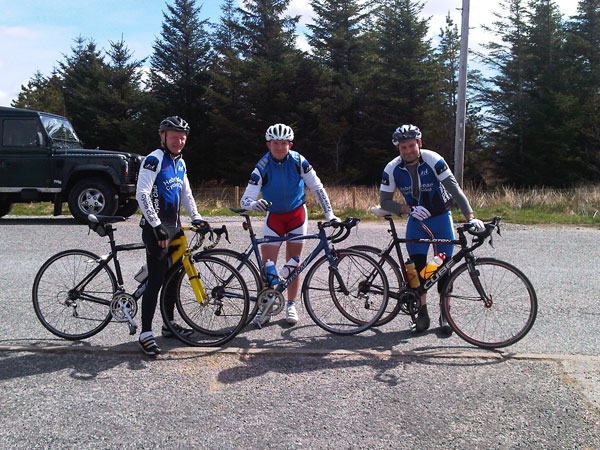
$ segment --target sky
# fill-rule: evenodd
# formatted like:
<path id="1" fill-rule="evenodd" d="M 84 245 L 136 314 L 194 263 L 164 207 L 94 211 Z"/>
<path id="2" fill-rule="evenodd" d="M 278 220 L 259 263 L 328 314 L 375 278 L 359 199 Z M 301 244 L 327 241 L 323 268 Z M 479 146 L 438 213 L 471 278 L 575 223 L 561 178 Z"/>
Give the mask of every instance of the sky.
<path id="1" fill-rule="evenodd" d="M 122 39 L 133 53 L 133 59 L 142 59 L 152 55 L 152 46 L 160 35 L 163 18 L 167 2 L 163 0 L 30 0 L 22 1 L 0 0 L 0 106 L 8 106 L 17 97 L 22 85 L 27 83 L 38 70 L 46 77 L 69 54 L 77 36 L 94 39 L 98 49 L 110 48 L 109 41 L 116 42 Z M 502 0 L 471 0 L 469 19 L 469 49 L 481 50 L 480 44 L 494 39 L 482 29 L 482 24 L 490 24 L 494 20 L 493 12 L 501 12 L 499 5 Z M 462 0 L 424 0 L 423 18 L 430 18 L 430 37 L 435 38 L 445 23 L 445 17 L 449 13 L 460 30 Z M 306 24 L 310 23 L 313 13 L 308 0 L 291 0 L 288 15 L 302 15 L 298 29 L 298 46 L 306 49 Z M 207 0 L 196 2 L 201 8 L 201 18 L 217 23 L 221 15 L 221 0 Z M 568 17 L 575 15 L 578 1 L 574 0 L 555 0 L 563 16 Z"/>

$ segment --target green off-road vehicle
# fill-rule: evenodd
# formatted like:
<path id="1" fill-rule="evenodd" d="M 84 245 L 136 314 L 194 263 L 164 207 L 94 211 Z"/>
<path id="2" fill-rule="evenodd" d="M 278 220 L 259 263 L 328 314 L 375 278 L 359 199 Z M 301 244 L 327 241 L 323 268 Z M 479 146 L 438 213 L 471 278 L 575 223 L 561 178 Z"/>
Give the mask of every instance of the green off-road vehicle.
<path id="1" fill-rule="evenodd" d="M 136 212 L 138 205 L 135 199 L 135 191 L 138 172 L 143 156 L 132 153 L 94 149 L 84 149 L 71 124 L 65 117 L 38 111 L 4 107 L 0 107 L 0 217 L 8 215 L 14 203 L 41 202 L 54 202 L 54 215 L 60 215 L 63 203 L 68 202 L 69 209 L 74 218 L 86 224 L 88 214 L 112 215 L 116 214 L 128 217 Z"/>

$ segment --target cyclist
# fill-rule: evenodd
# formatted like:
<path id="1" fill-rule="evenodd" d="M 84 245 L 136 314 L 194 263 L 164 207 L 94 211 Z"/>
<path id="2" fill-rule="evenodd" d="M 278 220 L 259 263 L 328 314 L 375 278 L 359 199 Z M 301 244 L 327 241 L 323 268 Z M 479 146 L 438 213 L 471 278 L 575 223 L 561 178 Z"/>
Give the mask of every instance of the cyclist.
<path id="1" fill-rule="evenodd" d="M 484 229 L 483 222 L 475 217 L 467 198 L 441 155 L 431 150 L 422 149 L 422 134 L 418 127 L 410 124 L 398 127 L 392 135 L 392 143 L 399 151 L 400 155 L 387 164 L 383 172 L 380 188 L 380 203 L 382 208 L 395 214 L 408 214 L 406 233 L 406 239 L 426 239 L 431 238 L 421 226 L 421 222 L 427 226 L 437 239 L 454 239 L 453 223 L 451 213 L 453 199 L 465 217 L 479 231 Z M 413 244 L 407 243 L 407 250 L 416 267 L 418 274 L 426 266 L 429 244 Z M 418 333 L 429 329 L 430 322 L 425 295 L 421 297 L 422 307 L 417 316 L 414 328 Z M 453 244 L 437 244 L 437 251 L 445 253 L 448 258 L 452 256 Z M 406 205 L 392 200 L 396 188 L 403 195 Z M 444 319 L 441 314 L 440 325 L 444 331 L 451 332 Z M 443 279 L 438 284 L 438 293 L 443 285 Z"/>
<path id="2" fill-rule="evenodd" d="M 153 356 L 160 354 L 161 350 L 158 346 L 152 332 L 152 324 L 158 297 L 169 263 L 168 244 L 181 231 L 180 208 L 182 203 L 192 220 L 193 225 L 204 227 L 209 225 L 198 212 L 188 179 L 186 165 L 182 157 L 182 151 L 185 145 L 190 128 L 187 122 L 178 116 L 170 116 L 161 121 L 159 128 L 161 147 L 151 153 L 143 160 L 138 177 L 136 197 L 143 215 L 140 222 L 142 229 L 142 238 L 145 245 L 148 271 L 148 282 L 142 298 L 142 327 L 138 343 L 144 353 Z M 170 302 L 167 306 L 168 318 L 173 321 L 174 296 L 169 296 Z M 191 335 L 193 330 L 187 330 L 172 322 L 176 329 L 184 335 Z M 174 336 L 164 323 L 161 334 L 167 338 Z"/>
<path id="3" fill-rule="evenodd" d="M 309 163 L 300 153 L 291 150 L 294 138 L 292 127 L 279 123 L 268 127 L 265 135 L 268 152 L 259 160 L 251 174 L 248 184 L 240 203 L 242 208 L 255 211 L 268 211 L 263 228 L 263 237 L 307 234 L 307 209 L 305 205 L 304 185 L 306 184 L 315 196 L 324 212 L 327 221 L 339 221 L 333 211 L 327 194 L 317 174 Z M 300 285 L 300 277 L 297 277 L 289 286 L 287 291 L 288 299 L 286 310 L 286 321 L 293 326 L 298 320 L 296 301 Z M 276 262 L 281 242 L 262 244 L 261 249 L 263 264 L 268 260 Z M 286 246 L 286 261 L 293 257 L 299 258 L 303 247 L 303 241 L 287 241 Z M 270 318 L 270 314 L 258 320 L 265 324 Z M 258 199 L 260 193 L 262 198 Z"/>

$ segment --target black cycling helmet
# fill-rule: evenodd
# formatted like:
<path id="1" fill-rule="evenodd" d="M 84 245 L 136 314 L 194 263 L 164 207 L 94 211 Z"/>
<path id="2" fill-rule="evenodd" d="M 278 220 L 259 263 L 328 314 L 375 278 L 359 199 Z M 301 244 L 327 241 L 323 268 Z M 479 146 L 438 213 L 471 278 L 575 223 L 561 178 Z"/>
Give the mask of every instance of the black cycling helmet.
<path id="1" fill-rule="evenodd" d="M 170 130 L 185 132 L 186 135 L 188 135 L 190 131 L 190 126 L 185 120 L 178 116 L 171 116 L 162 120 L 159 127 L 159 132 L 161 133 Z"/>
<path id="2" fill-rule="evenodd" d="M 415 139 L 418 141 L 422 138 L 422 134 L 419 128 L 411 124 L 403 125 L 397 128 L 394 132 L 392 136 L 392 142 L 394 146 L 397 146 L 400 142 L 408 140 Z"/>

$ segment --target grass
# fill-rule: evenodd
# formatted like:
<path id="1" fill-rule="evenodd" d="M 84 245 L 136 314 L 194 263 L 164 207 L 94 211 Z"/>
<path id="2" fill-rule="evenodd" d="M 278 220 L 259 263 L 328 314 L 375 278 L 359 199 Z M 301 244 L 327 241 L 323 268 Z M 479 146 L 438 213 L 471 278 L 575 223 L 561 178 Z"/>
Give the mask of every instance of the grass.
<path id="1" fill-rule="evenodd" d="M 600 224 L 600 185 L 596 186 L 584 186 L 566 190 L 539 188 L 523 190 L 505 187 L 491 192 L 466 187 L 465 192 L 477 216 L 483 219 L 489 219 L 497 215 L 502 216 L 504 221 L 525 224 L 559 224 L 592 225 Z M 358 217 L 364 220 L 375 219 L 368 211 L 369 207 L 379 203 L 379 186 L 328 186 L 327 190 L 337 215 L 342 218 L 349 216 Z M 243 189 L 225 188 L 199 188 L 194 189 L 199 209 L 204 216 L 233 215 L 229 210 L 230 206 L 239 205 L 239 196 Z M 51 203 L 32 203 L 28 204 L 15 204 L 11 214 L 28 216 L 37 215 L 52 215 L 53 207 Z M 310 219 L 324 219 L 323 214 L 313 195 L 307 193 L 307 204 Z M 452 212 L 457 221 L 462 220 L 462 214 L 457 210 Z M 62 212 L 66 215 L 70 214 L 65 203 Z"/>

